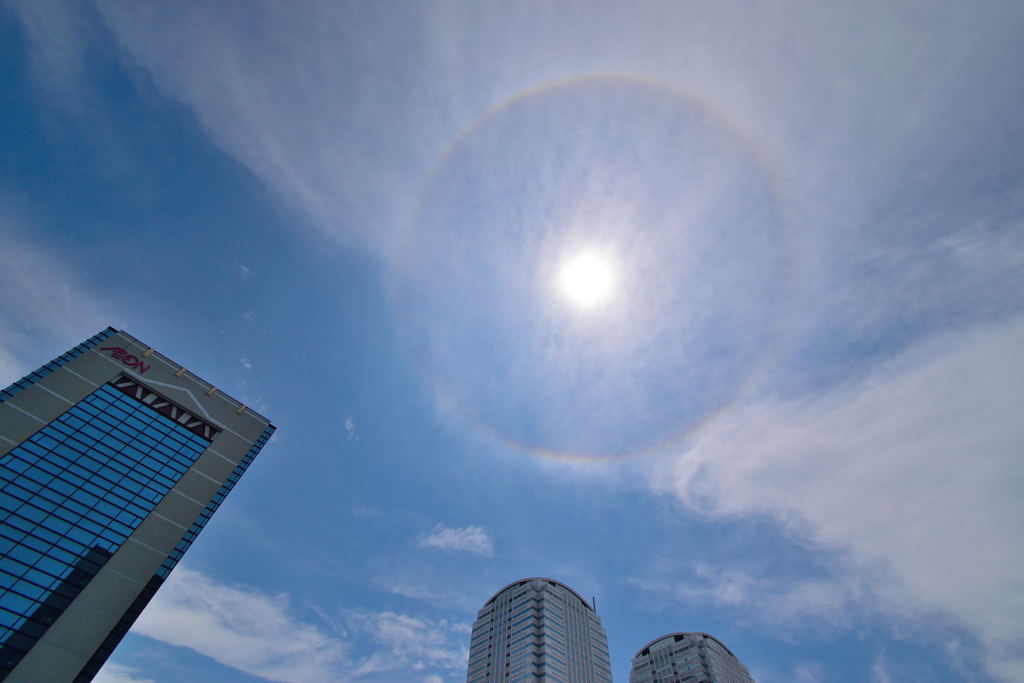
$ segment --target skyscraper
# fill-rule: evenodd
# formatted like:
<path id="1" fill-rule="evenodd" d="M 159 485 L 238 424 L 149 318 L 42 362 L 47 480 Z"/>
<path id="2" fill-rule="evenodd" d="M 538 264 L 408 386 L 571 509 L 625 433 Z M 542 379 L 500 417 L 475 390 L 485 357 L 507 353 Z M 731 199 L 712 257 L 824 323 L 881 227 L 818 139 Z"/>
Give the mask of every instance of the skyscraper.
<path id="1" fill-rule="evenodd" d="M 471 636 L 467 683 L 515 683 L 523 681 L 545 681 L 549 683 L 612 683 L 606 633 L 593 607 L 564 583 L 544 578 L 528 578 L 510 584 L 493 595 L 478 612 Z"/>
<path id="2" fill-rule="evenodd" d="M 265 418 L 127 334 L 108 328 L 0 392 L 0 681 L 90 681 L 275 430 Z"/>
<path id="3" fill-rule="evenodd" d="M 709 634 L 697 632 L 680 632 L 666 635 L 656 639 L 639 650 L 632 660 L 629 683 L 754 683 L 747 669 L 724 644 Z"/>

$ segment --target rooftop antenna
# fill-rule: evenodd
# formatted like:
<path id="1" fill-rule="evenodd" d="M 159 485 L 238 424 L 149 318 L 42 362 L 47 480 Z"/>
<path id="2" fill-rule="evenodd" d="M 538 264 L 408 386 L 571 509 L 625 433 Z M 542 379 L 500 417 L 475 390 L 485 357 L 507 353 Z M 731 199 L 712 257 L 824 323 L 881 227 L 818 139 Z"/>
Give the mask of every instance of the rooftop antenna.
<path id="1" fill-rule="evenodd" d="M 592 606 L 595 613 L 596 613 L 596 596 L 593 596 L 592 594 Z"/>

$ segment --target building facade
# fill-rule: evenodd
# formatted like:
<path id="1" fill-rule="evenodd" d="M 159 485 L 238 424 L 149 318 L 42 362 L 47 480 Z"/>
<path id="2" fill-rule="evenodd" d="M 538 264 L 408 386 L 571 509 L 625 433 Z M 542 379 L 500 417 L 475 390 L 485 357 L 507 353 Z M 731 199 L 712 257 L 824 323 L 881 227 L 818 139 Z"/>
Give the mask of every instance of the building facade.
<path id="1" fill-rule="evenodd" d="M 681 632 L 662 636 L 640 649 L 632 660 L 629 683 L 754 683 L 747 669 L 727 647 L 713 636 L 698 632 Z"/>
<path id="2" fill-rule="evenodd" d="M 0 392 L 0 681 L 90 681 L 275 430 L 268 420 L 126 333 L 108 328 Z"/>
<path id="3" fill-rule="evenodd" d="M 548 683 L 611 683 L 611 673 L 606 633 L 593 606 L 565 584 L 546 578 L 528 578 L 510 584 L 491 597 L 479 611 L 471 635 L 467 683 L 519 683 L 525 681 L 544 681 Z"/>

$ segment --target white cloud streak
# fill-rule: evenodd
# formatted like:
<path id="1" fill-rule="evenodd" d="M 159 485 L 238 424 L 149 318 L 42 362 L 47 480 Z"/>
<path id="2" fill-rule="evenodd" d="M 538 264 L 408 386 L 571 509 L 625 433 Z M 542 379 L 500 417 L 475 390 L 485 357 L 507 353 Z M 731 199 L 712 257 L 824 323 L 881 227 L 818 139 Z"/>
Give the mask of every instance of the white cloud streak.
<path id="1" fill-rule="evenodd" d="M 272 594 L 249 587 L 225 584 L 194 570 L 179 565 L 134 626 L 131 632 L 175 646 L 185 647 L 229 667 L 269 681 L 316 683 L 375 679 L 378 674 L 389 672 L 393 675 L 463 668 L 467 659 L 465 625 L 422 618 L 391 611 L 349 610 L 340 613 L 338 623 L 320 608 L 314 610 L 329 631 L 299 615 L 288 594 Z M 133 672 L 123 666 L 107 672 L 110 676 L 128 676 Z M 358 647 L 364 654 L 357 657 L 351 653 Z M 112 683 L 130 679 L 111 678 Z"/>
<path id="2" fill-rule="evenodd" d="M 34 245 L 25 235 L 18 221 L 3 214 L 0 208 L 0 268 L 5 274 L 0 280 L 0 356 L 0 384 L 4 385 L 23 376 L 67 349 L 70 340 L 77 342 L 98 332 L 115 321 L 104 315 L 102 308 L 71 266 L 58 257 Z"/>
<path id="3" fill-rule="evenodd" d="M 335 681 L 346 660 L 348 644 L 295 616 L 287 594 L 272 595 L 246 588 L 225 585 L 186 567 L 178 567 L 133 627 L 133 632 L 170 644 L 189 648 L 226 666 L 272 681 Z"/>
<path id="4" fill-rule="evenodd" d="M 884 656 L 879 655 L 874 662 L 871 669 L 872 679 L 872 683 L 894 683 L 892 676 L 889 673 L 886 664 Z"/>
<path id="5" fill-rule="evenodd" d="M 394 595 L 424 602 L 437 609 L 460 611 L 464 614 L 473 614 L 479 607 L 477 595 L 485 593 L 490 588 L 485 579 L 479 578 L 468 588 L 465 581 L 455 582 L 451 580 L 451 567 L 443 562 L 429 561 L 435 558 L 428 558 L 428 561 L 414 565 L 407 563 L 379 575 L 375 581 L 377 587 Z M 457 563 L 461 560 L 456 556 L 451 560 Z"/>
<path id="6" fill-rule="evenodd" d="M 93 680 L 93 683 L 156 683 L 152 678 L 140 677 L 138 669 L 108 661 L 101 669 Z"/>
<path id="7" fill-rule="evenodd" d="M 468 659 L 468 652 L 463 645 L 454 645 L 453 641 L 465 641 L 462 631 L 445 620 L 428 620 L 391 612 L 376 612 L 354 611 L 347 614 L 346 623 L 356 630 L 370 634 L 382 647 L 379 651 L 355 664 L 354 673 L 357 677 L 402 669 L 422 670 L 427 668 L 458 669 L 465 666 Z"/>
<path id="8" fill-rule="evenodd" d="M 714 516 L 769 515 L 799 536 L 850 554 L 852 572 L 847 592 L 831 587 L 819 595 L 856 597 L 868 585 L 878 607 L 908 612 L 936 610 L 951 616 L 981 640 L 990 673 L 1011 681 L 1021 662 L 1012 654 L 1024 645 L 1024 549 L 1018 527 L 1024 512 L 1020 489 L 1024 468 L 1018 455 L 1024 432 L 1019 413 L 1024 401 L 1024 318 L 965 331 L 947 333 L 921 343 L 874 370 L 862 380 L 804 400 L 766 401 L 742 408 L 707 433 L 654 480 L 654 487 L 672 492 L 689 505 Z M 737 602 L 752 586 L 742 578 L 707 588 L 723 603 Z M 863 580 L 881 568 L 887 580 Z"/>
<path id="9" fill-rule="evenodd" d="M 441 524 L 437 524 L 432 531 L 420 538 L 418 542 L 421 547 L 476 554 L 486 557 L 492 557 L 494 552 L 494 543 L 484 528 L 477 526 L 469 526 L 461 528 L 448 528 Z"/>
<path id="10" fill-rule="evenodd" d="M 828 577 L 798 578 L 775 575 L 729 566 L 714 566 L 700 561 L 693 566 L 693 579 L 655 580 L 631 580 L 632 584 L 661 599 L 668 598 L 686 606 L 711 605 L 715 608 L 727 607 L 756 617 L 758 622 L 777 633 L 793 636 L 805 629 L 827 625 L 839 629 L 848 629 L 862 614 L 859 604 L 872 594 L 863 576 L 856 574 L 843 574 Z"/>

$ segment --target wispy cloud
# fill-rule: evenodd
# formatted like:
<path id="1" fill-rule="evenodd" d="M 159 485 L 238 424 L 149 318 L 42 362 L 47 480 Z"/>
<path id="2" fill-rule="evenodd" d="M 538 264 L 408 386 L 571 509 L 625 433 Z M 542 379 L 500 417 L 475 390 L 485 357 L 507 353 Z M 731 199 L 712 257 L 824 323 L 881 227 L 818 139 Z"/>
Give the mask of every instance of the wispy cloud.
<path id="1" fill-rule="evenodd" d="M 464 648 L 466 640 L 461 629 L 445 620 L 429 620 L 391 612 L 352 611 L 347 614 L 346 623 L 355 630 L 369 634 L 381 648 L 372 655 L 354 663 L 353 675 L 359 676 L 403 669 L 458 669 L 465 666 L 468 659 L 468 650 Z"/>
<path id="2" fill-rule="evenodd" d="M 80 22 L 80 15 L 76 12 L 68 12 L 66 7 L 54 2 L 37 2 L 29 0 L 16 0 L 7 5 L 18 17 L 33 48 L 31 66 L 37 80 L 55 101 L 60 101 L 62 106 L 74 106 L 81 103 L 87 90 L 87 61 L 83 58 L 89 47 L 89 40 Z"/>
<path id="3" fill-rule="evenodd" d="M 865 578 L 858 574 L 840 574 L 828 576 L 795 577 L 728 566 L 717 566 L 701 562 L 694 564 L 690 575 L 676 566 L 672 572 L 680 576 L 670 579 L 648 578 L 632 579 L 630 583 L 655 597 L 660 610 L 669 605 L 695 609 L 710 607 L 717 610 L 727 608 L 743 616 L 744 621 L 755 621 L 781 635 L 792 637 L 825 627 L 840 630 L 847 630 L 863 623 L 864 609 L 861 604 L 871 593 Z"/>
<path id="4" fill-rule="evenodd" d="M 348 643 L 297 616 L 286 594 L 269 594 L 246 587 L 226 585 L 190 568 L 179 566 L 133 627 L 133 632 L 174 645 L 186 647 L 228 666 L 258 677 L 274 681 L 335 681 L 347 662 Z"/>
<path id="5" fill-rule="evenodd" d="M 101 669 L 93 680 L 96 683 L 156 683 L 153 679 L 145 677 L 140 677 L 138 669 L 108 661 Z"/>
<path id="6" fill-rule="evenodd" d="M 494 550 L 494 544 L 484 527 L 470 526 L 459 528 L 449 528 L 441 524 L 437 524 L 432 531 L 419 538 L 418 543 L 421 547 L 452 551 L 466 552 L 487 557 L 493 556 Z"/>
<path id="7" fill-rule="evenodd" d="M 5 274 L 0 280 L 0 323 L 4 332 L 0 337 L 0 385 L 17 379 L 64 351 L 69 345 L 69 340 L 81 340 L 117 321 L 105 315 L 98 296 L 94 296 L 75 270 L 58 256 L 35 245 L 25 235 L 19 222 L 2 213 L 6 207 L 0 207 L 0 268 Z"/>
<path id="8" fill-rule="evenodd" d="M 856 382 L 803 400 L 764 401 L 739 410 L 707 433 L 652 482 L 656 489 L 671 491 L 687 504 L 714 516 L 768 515 L 777 519 L 795 535 L 850 554 L 849 574 L 838 579 L 841 584 L 803 594 L 812 606 L 816 594 L 825 609 L 852 594 L 871 598 L 876 608 L 910 613 L 937 610 L 953 617 L 983 641 L 990 673 L 1004 677 L 1021 665 L 1014 654 L 1024 630 L 1024 554 L 1016 527 L 1024 512 L 1017 483 L 1022 475 L 1018 446 L 1024 442 L 1024 425 L 1018 414 L 1024 395 L 1024 318 L 968 330 L 946 333 L 918 344 Z M 726 602 L 751 593 L 751 577 L 726 575 L 703 590 Z M 888 580 L 866 580 L 877 570 L 883 569 Z"/>
<path id="9" fill-rule="evenodd" d="M 185 647 L 232 668 L 266 680 L 286 682 L 353 681 L 386 673 L 457 669 L 466 665 L 466 625 L 391 611 L 340 610 L 334 618 L 322 606 L 313 607 L 316 619 L 305 618 L 287 593 L 272 594 L 247 586 L 225 584 L 197 571 L 179 566 L 134 626 L 132 632 L 172 645 Z M 122 683 L 133 672 L 125 667 L 115 667 L 107 672 L 112 683 Z M 357 657 L 352 654 L 357 647 L 362 654 Z"/>
<path id="10" fill-rule="evenodd" d="M 893 679 L 888 670 L 884 656 L 880 654 L 875 660 L 871 667 L 872 683 L 893 683 Z"/>
<path id="11" fill-rule="evenodd" d="M 356 424 L 354 418 L 351 416 L 346 416 L 344 423 L 344 428 L 346 432 L 346 440 L 352 441 L 353 440 L 359 440 L 359 436 L 356 432 Z"/>
<path id="12" fill-rule="evenodd" d="M 795 667 L 792 677 L 786 680 L 791 680 L 797 683 L 821 683 L 828 680 L 823 666 L 815 662 L 804 662 Z"/>
<path id="13" fill-rule="evenodd" d="M 451 568 L 434 563 L 417 566 L 406 566 L 382 574 L 374 581 L 377 587 L 394 595 L 421 601 L 437 609 L 456 610 L 466 614 L 472 614 L 480 607 L 476 595 L 483 594 L 491 587 L 485 581 L 475 577 L 457 581 L 452 580 Z M 473 581 L 472 591 L 466 588 L 467 581 Z"/>

